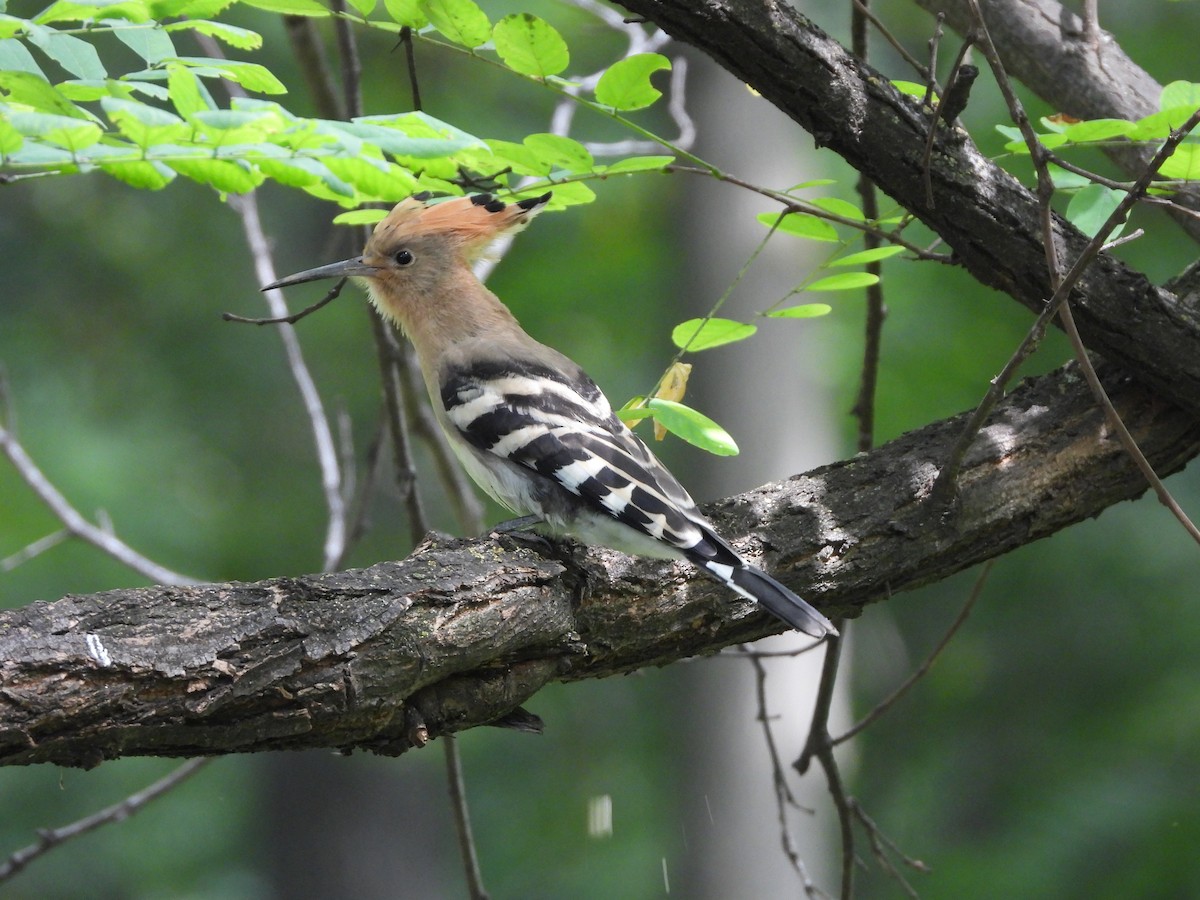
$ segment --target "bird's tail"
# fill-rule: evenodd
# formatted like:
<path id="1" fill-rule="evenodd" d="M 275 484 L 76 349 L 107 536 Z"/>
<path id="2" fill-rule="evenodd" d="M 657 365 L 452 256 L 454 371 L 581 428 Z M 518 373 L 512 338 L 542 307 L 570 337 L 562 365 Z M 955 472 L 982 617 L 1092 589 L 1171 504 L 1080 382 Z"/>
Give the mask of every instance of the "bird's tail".
<path id="1" fill-rule="evenodd" d="M 826 617 L 778 581 L 762 571 L 743 562 L 739 565 L 731 566 L 711 560 L 699 562 L 703 568 L 738 594 L 757 603 L 789 626 L 813 637 L 820 638 L 830 634 L 837 635 L 838 631 Z"/>

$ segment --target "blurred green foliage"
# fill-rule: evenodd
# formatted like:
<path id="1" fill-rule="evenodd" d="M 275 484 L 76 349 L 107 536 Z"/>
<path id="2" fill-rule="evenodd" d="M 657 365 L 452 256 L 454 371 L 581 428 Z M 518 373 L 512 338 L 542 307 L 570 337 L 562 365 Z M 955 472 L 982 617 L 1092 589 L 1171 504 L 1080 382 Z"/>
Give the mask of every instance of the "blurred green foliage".
<path id="1" fill-rule="evenodd" d="M 924 897 L 1179 897 L 1200 895 L 1194 848 L 1200 840 L 1200 632 L 1195 549 L 1153 501 L 1139 501 L 1000 560 L 971 619 L 923 684 L 857 742 L 851 787 L 888 835 L 934 870 L 915 879 Z M 196 577 L 222 581 L 309 572 L 319 567 L 324 514 L 307 423 L 271 330 L 221 322 L 220 311 L 262 314 L 238 219 L 206 189 L 181 181 L 152 195 L 97 176 L 6 185 L 0 210 L 0 354 L 18 435 L 48 476 L 86 515 L 102 508 L 122 538 L 155 560 Z M 5 897 L 127 897 L 457 896 L 463 892 L 438 753 L 433 749 L 398 760 L 307 754 L 218 760 L 177 792 L 131 819 L 53 853 L 5 886 Z M 497 897 L 661 897 L 664 865 L 680 875 L 685 896 L 701 896 L 687 804 L 702 787 L 685 765 L 705 698 L 689 698 L 692 666 L 549 690 L 531 705 L 550 725 L 543 738 L 480 729 L 461 738 L 486 883 Z M 641 175 L 603 181 L 595 205 L 541 218 L 490 281 L 530 331 L 586 365 L 616 402 L 646 392 L 671 356 L 670 328 L 696 311 L 679 292 L 689 255 L 678 222 L 684 191 L 681 178 Z M 885 262 L 888 309 L 878 419 L 880 441 L 974 405 L 1029 323 L 1029 315 L 952 268 Z M 953 619 L 976 574 L 970 573 L 875 606 L 852 628 L 850 672 L 854 710 L 861 715 L 905 676 Z M 170 769 L 168 761 L 130 759 L 88 772 L 0 769 L 0 855 L 34 841 L 36 828 L 62 824 L 119 799 Z M 554 98 L 467 59 L 418 49 L 424 107 L 443 120 L 511 141 L 545 128 Z M 359 460 L 374 433 L 380 397 L 361 294 L 351 292 L 297 329 L 328 408 L 346 412 Z M 68 542 L 0 576 L 0 603 L 10 606 L 139 583 L 129 572 L 93 549 Z M 1103 23 L 1160 81 L 1191 77 L 1197 5 L 1167 3 L 1105 13 Z M 330 209 L 300 195 L 269 187 L 261 196 L 281 273 L 346 255 L 327 235 Z M 844 410 L 853 402 L 860 349 L 861 300 L 838 293 L 832 314 L 813 324 L 833 348 L 834 370 L 823 375 Z M 57 524 L 6 464 L 0 467 L 0 558 L 57 529 Z M 521 6 L 551 20 L 572 45 L 572 71 L 596 68 L 622 51 L 621 42 L 580 11 L 541 2 Z M 408 84 L 388 36 L 363 34 L 368 114 L 409 108 Z M 1157 280 L 1179 271 L 1196 252 L 1159 214 L 1136 214 L 1150 236 L 1120 250 Z M 358 566 L 407 552 L 407 527 L 393 491 L 386 488 L 372 509 L 372 529 L 349 561 Z M 964 120 L 989 153 L 1002 153 L 1001 109 L 981 78 Z M 269 67 L 289 85 L 302 83 L 272 16 L 239 10 L 230 20 L 264 33 Z M 929 19 L 901 6 L 882 12 L 911 47 L 924 46 Z M 588 799 L 607 794 L 614 800 L 613 836 L 587 837 Z M 863 875 L 861 896 L 900 896 L 898 888 L 873 869 Z M 1055 334 L 1028 371 L 1048 371 L 1068 356 Z M 1200 508 L 1196 477 L 1188 472 L 1170 483 L 1188 510 Z M 436 527 L 453 531 L 453 518 L 424 484 Z M 687 484 L 690 456 L 671 447 L 667 456 Z M 733 365 L 755 352 L 752 340 L 724 352 Z M 848 199 L 854 176 L 825 159 Z M 656 107 L 646 121 L 670 131 Z M 489 3 L 493 19 L 513 8 Z M 882 54 L 878 67 L 903 73 Z M 849 453 L 852 422 L 841 421 Z M 607 138 L 612 126 L 587 122 Z"/>

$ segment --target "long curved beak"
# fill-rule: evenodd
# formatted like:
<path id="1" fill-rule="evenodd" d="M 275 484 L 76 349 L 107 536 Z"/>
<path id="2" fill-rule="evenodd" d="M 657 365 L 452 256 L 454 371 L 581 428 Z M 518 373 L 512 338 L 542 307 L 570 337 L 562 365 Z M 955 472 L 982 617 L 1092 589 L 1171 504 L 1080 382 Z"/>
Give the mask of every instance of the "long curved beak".
<path id="1" fill-rule="evenodd" d="M 351 276 L 371 276 L 378 273 L 380 268 L 363 263 L 363 257 L 356 257 L 307 270 L 285 277 L 263 287 L 259 290 L 266 291 L 321 279 L 346 277 Z"/>

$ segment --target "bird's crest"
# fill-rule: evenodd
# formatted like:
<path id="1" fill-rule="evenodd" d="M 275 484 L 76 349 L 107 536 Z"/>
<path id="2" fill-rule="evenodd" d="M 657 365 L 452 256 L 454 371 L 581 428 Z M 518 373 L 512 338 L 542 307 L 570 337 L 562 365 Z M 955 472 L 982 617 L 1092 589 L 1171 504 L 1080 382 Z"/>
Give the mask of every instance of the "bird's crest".
<path id="1" fill-rule="evenodd" d="M 458 243 L 468 261 L 476 259 L 500 236 L 521 230 L 550 200 L 551 192 L 541 196 L 508 203 L 496 199 L 490 194 L 480 194 L 433 203 L 418 195 L 402 200 L 376 227 L 370 243 L 390 245 L 407 237 L 443 235 Z"/>

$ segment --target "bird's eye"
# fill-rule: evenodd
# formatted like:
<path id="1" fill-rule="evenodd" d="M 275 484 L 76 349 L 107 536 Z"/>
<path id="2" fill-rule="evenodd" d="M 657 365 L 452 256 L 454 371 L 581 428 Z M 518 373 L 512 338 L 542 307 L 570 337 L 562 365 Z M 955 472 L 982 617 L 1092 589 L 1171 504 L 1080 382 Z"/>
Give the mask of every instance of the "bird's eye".
<path id="1" fill-rule="evenodd" d="M 402 249 L 395 253 L 393 257 L 396 264 L 402 267 L 406 267 L 412 264 L 416 259 L 410 250 Z"/>

